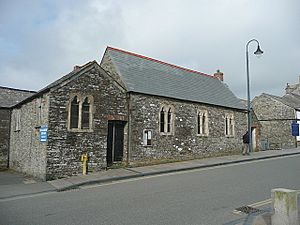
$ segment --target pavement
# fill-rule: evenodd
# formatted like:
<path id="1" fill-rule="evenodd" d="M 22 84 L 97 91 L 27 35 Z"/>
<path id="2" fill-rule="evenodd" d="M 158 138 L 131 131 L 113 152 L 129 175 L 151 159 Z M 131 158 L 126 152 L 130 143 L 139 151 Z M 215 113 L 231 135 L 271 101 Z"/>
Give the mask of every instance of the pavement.
<path id="1" fill-rule="evenodd" d="M 111 169 L 104 171 L 97 172 L 86 175 L 79 175 L 55 180 L 44 182 L 35 179 L 10 170 L 0 172 L 0 201 L 5 199 L 41 193 L 49 192 L 62 191 L 79 188 L 81 186 L 95 184 L 106 183 L 120 180 L 129 179 L 148 176 L 197 169 L 232 164 L 243 162 L 259 160 L 300 154 L 300 148 L 294 148 L 296 149 L 273 150 L 254 152 L 249 155 L 235 155 L 201 159 L 178 162 L 155 165 L 131 168 L 125 168 Z"/>

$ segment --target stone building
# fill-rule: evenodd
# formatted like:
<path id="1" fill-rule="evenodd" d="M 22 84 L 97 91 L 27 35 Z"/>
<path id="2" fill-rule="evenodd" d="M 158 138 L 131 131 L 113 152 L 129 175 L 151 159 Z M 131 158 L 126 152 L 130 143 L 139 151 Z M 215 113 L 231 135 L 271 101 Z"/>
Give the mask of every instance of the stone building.
<path id="1" fill-rule="evenodd" d="M 0 168 L 8 168 L 9 146 L 10 127 L 11 109 L 12 107 L 24 99 L 34 94 L 36 92 L 30 91 L 17 89 L 5 87 L 0 86 Z"/>
<path id="2" fill-rule="evenodd" d="M 252 107 L 261 125 L 260 132 L 260 144 L 263 149 L 281 149 L 292 148 L 297 147 L 297 140 L 293 135 L 292 137 L 291 126 L 292 122 L 300 118 L 300 78 L 299 83 L 292 85 L 287 84 L 286 93 L 281 97 L 268 94 L 264 93 L 259 96 L 255 97 L 252 102 Z M 297 137 L 299 142 L 300 141 L 299 137 Z"/>
<path id="3" fill-rule="evenodd" d="M 251 111 L 251 125 L 252 143 L 252 150 L 256 152 L 261 150 L 265 150 L 264 146 L 262 146 L 261 142 L 260 144 L 260 140 L 261 124 L 256 115 L 252 108 Z M 248 104 L 247 100 L 241 99 L 242 104 L 247 108 L 247 104 Z"/>
<path id="4" fill-rule="evenodd" d="M 223 73 L 217 71 L 213 76 L 209 75 L 115 48 L 108 47 L 105 52 L 100 65 L 96 61 L 90 62 L 82 66 L 76 66 L 73 71 L 15 106 L 12 112 L 12 116 L 10 146 L 10 164 L 12 168 L 48 180 L 79 173 L 82 169 L 80 158 L 83 153 L 89 153 L 89 170 L 97 171 L 108 167 L 116 163 L 123 163 L 127 165 L 157 163 L 167 160 L 180 160 L 240 152 L 242 147 L 242 136 L 247 129 L 245 108 L 223 81 Z"/>

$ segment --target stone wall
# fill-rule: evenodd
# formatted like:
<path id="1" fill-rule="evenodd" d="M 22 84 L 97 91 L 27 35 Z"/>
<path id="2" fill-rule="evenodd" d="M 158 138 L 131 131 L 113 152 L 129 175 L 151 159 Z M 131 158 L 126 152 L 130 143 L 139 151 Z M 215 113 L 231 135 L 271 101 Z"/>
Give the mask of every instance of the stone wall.
<path id="1" fill-rule="evenodd" d="M 257 116 L 258 120 L 269 120 L 267 121 L 260 121 L 261 126 L 260 133 L 260 140 L 268 140 L 270 149 L 293 148 L 295 147 L 295 137 L 292 136 L 291 131 L 291 126 L 292 120 L 277 120 L 280 119 L 290 119 L 295 118 L 295 113 L 293 108 L 289 107 L 281 102 L 276 100 L 266 95 L 263 94 L 253 100 L 252 105 L 253 109 Z"/>
<path id="2" fill-rule="evenodd" d="M 10 114 L 10 109 L 0 109 L 0 168 L 7 168 L 8 164 L 8 157 L 9 139 L 10 122 L 10 118 L 11 112 Z"/>
<path id="3" fill-rule="evenodd" d="M 40 125 L 48 125 L 48 119 L 49 99 L 47 95 L 43 95 L 45 96 L 38 97 L 34 99 L 29 102 L 24 104 L 19 107 L 12 110 L 11 120 L 10 151 L 10 168 L 33 176 L 41 179 L 45 181 L 46 167 L 46 151 L 47 143 L 40 143 Z M 18 114 L 20 115 L 20 119 L 18 120 Z M 19 120 L 19 126 L 16 126 Z"/>
<path id="4" fill-rule="evenodd" d="M 0 168 L 7 168 L 8 164 L 9 145 L 10 127 L 10 118 L 11 112 L 10 108 L 21 101 L 35 93 L 34 91 L 30 91 L 11 88 L 5 87 L 0 86 Z"/>
<path id="5" fill-rule="evenodd" d="M 106 167 L 106 153 L 108 125 L 108 117 L 122 116 L 127 118 L 127 109 L 126 94 L 123 89 L 102 70 L 98 65 L 94 64 L 93 68 L 83 71 L 81 76 L 50 92 L 49 127 L 49 134 L 47 154 L 47 180 L 77 174 L 82 171 L 81 154 L 86 152 L 90 155 L 89 160 L 89 171 L 95 171 L 100 170 Z M 93 113 L 92 130 L 86 131 L 70 131 L 67 124 L 69 104 L 71 97 L 76 95 L 85 96 L 93 96 Z M 124 149 L 124 153 L 126 153 L 126 143 Z M 126 159 L 126 154 L 124 154 L 124 159 Z"/>
<path id="6" fill-rule="evenodd" d="M 139 94 L 131 94 L 131 120 L 130 124 L 131 128 L 131 142 L 130 159 L 132 164 L 141 161 L 147 161 L 171 159 L 171 160 L 190 159 L 202 157 L 231 154 L 241 152 L 242 148 L 242 135 L 246 132 L 247 126 L 246 113 L 241 111 L 196 103 L 192 103 L 176 100 Z M 163 104 L 173 106 L 175 110 L 175 128 L 174 135 L 161 135 L 159 131 L 159 116 L 160 108 Z M 197 111 L 199 109 L 208 111 L 208 122 L 209 136 L 201 136 L 197 135 L 197 128 L 196 124 L 197 118 Z M 225 113 L 233 113 L 235 124 L 235 135 L 232 137 L 225 137 Z M 143 129 L 149 129 L 153 131 L 152 140 L 152 146 L 143 146 Z"/>

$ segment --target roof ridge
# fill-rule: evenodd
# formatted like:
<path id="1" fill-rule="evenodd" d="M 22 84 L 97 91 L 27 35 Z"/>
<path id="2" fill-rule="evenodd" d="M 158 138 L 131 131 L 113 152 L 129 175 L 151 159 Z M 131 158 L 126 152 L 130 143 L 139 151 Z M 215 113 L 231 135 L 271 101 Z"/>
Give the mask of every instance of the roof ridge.
<path id="1" fill-rule="evenodd" d="M 130 55 L 147 60 L 151 61 L 164 65 L 170 66 L 174 68 L 180 69 L 185 71 L 190 72 L 204 76 L 211 78 L 217 79 L 214 76 L 210 75 L 194 70 L 179 66 L 165 62 L 145 56 L 131 52 L 116 48 L 108 46 L 107 47 L 108 50 L 112 50 L 124 53 Z"/>

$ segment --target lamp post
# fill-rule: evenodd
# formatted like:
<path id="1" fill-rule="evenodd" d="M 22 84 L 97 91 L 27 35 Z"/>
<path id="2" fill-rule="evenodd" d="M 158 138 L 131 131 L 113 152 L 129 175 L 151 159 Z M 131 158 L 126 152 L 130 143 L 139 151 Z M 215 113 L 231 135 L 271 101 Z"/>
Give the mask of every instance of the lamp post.
<path id="1" fill-rule="evenodd" d="M 251 42 L 256 42 L 257 44 L 257 49 L 254 53 L 255 55 L 259 57 L 260 56 L 264 53 L 263 52 L 260 48 L 259 42 L 255 39 L 251 39 L 253 40 L 248 41 L 246 45 L 246 63 L 247 81 L 247 103 L 248 121 L 248 127 L 249 143 L 248 148 L 249 146 L 249 152 L 252 152 L 252 140 L 251 123 L 251 109 L 250 92 L 250 88 L 249 71 L 249 60 L 248 47 Z"/>

